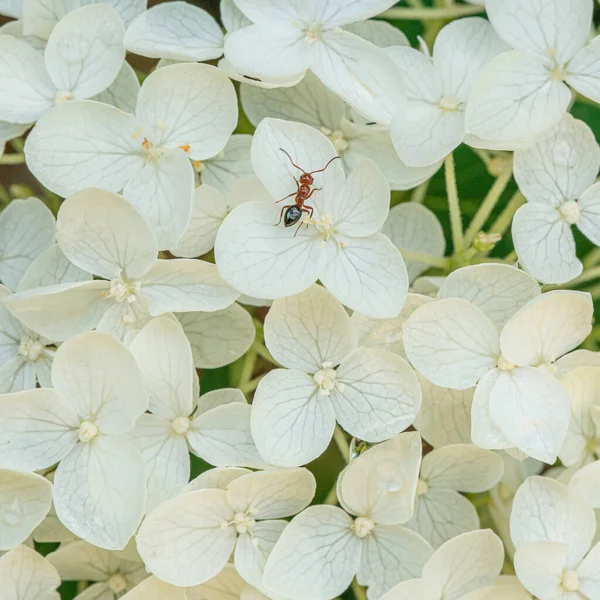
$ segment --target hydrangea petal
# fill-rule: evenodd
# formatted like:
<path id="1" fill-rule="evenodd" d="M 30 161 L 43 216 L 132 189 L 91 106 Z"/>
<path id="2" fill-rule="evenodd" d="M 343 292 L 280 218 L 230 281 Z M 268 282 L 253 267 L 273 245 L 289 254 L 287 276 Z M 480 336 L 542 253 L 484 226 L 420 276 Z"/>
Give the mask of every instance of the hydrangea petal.
<path id="1" fill-rule="evenodd" d="M 121 68 L 112 83 L 104 90 L 90 99 L 99 102 L 111 105 L 127 113 L 134 113 L 140 88 L 140 84 L 135 70 L 124 60 Z"/>
<path id="2" fill-rule="evenodd" d="M 527 590 L 538 597 L 557 598 L 566 595 L 561 585 L 564 570 L 568 567 L 566 563 L 568 549 L 566 545 L 545 541 L 538 541 L 525 544 L 518 548 L 515 554 L 514 561 L 515 570 L 520 581 Z"/>
<path id="3" fill-rule="evenodd" d="M 595 184 L 588 189 L 579 199 L 580 217 L 577 226 L 586 237 L 596 245 L 600 245 L 600 184 Z"/>
<path id="4" fill-rule="evenodd" d="M 56 590 L 61 582 L 60 577 L 55 568 L 43 557 L 34 550 L 26 546 L 22 545 L 15 548 L 0 558 L 0 585 L 4 591 L 8 591 L 7 600 L 59 600 L 59 594 Z"/>
<path id="5" fill-rule="evenodd" d="M 565 81 L 580 93 L 596 102 L 600 101 L 600 73 L 598 70 L 598 62 L 600 51 L 600 43 L 598 39 L 594 38 L 588 45 L 580 49 L 568 65 Z"/>

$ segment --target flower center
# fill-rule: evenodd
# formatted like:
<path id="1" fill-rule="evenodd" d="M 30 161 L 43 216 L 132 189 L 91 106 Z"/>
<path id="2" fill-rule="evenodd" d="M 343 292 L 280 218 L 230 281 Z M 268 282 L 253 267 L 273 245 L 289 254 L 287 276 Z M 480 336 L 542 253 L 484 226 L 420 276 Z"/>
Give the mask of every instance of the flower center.
<path id="1" fill-rule="evenodd" d="M 60 103 L 72 100 L 72 93 L 69 91 L 57 91 L 55 95 L 55 103 Z"/>
<path id="2" fill-rule="evenodd" d="M 537 368 L 547 372 L 547 373 L 551 375 L 555 375 L 558 369 L 557 368 L 555 364 L 549 363 L 542 363 L 538 365 L 537 364 Z"/>
<path id="3" fill-rule="evenodd" d="M 342 131 L 337 129 L 336 130 L 332 130 L 326 127 L 321 127 L 320 129 L 330 140 L 333 144 L 338 154 L 340 154 L 348 148 L 349 144 L 347 140 L 346 140 Z"/>
<path id="4" fill-rule="evenodd" d="M 503 356 L 501 355 L 499 359 L 497 364 L 498 368 L 499 369 L 503 371 L 507 371 L 511 370 L 517 366 L 513 363 L 509 361 Z"/>
<path id="5" fill-rule="evenodd" d="M 256 523 L 255 519 L 247 513 L 238 512 L 234 515 L 233 524 L 239 534 L 250 533 Z"/>
<path id="6" fill-rule="evenodd" d="M 165 148 L 155 146 L 155 145 L 146 138 L 144 138 L 141 144 L 143 148 L 147 154 L 150 159 L 156 159 L 166 152 Z"/>
<path id="7" fill-rule="evenodd" d="M 571 225 L 576 224 L 580 219 L 580 215 L 581 215 L 579 206 L 577 202 L 572 200 L 567 200 L 561 204 L 558 208 L 559 213 L 564 221 Z"/>
<path id="8" fill-rule="evenodd" d="M 424 495 L 428 492 L 429 488 L 427 483 L 424 480 L 420 479 L 418 481 L 416 492 L 418 496 L 420 496 Z"/>
<path id="9" fill-rule="evenodd" d="M 204 163 L 200 160 L 194 160 L 196 161 L 192 161 L 192 165 L 195 170 L 199 173 L 200 173 L 206 169 L 205 163 Z"/>
<path id="10" fill-rule="evenodd" d="M 439 105 L 442 110 L 449 111 L 456 111 L 460 109 L 462 103 L 459 97 L 453 96 L 443 96 L 439 102 Z"/>
<path id="11" fill-rule="evenodd" d="M 124 280 L 120 271 L 114 279 L 110 281 L 110 290 L 107 297 L 113 297 L 115 301 L 121 303 L 126 301 L 131 304 L 136 301 L 139 295 L 141 287 L 141 282 L 129 282 Z"/>
<path id="12" fill-rule="evenodd" d="M 25 335 L 21 340 L 18 351 L 23 358 L 28 361 L 36 361 L 41 356 L 44 351 L 45 346 L 38 340 L 35 340 Z"/>
<path id="13" fill-rule="evenodd" d="M 401 490 L 403 486 L 403 477 L 402 472 L 398 465 L 397 465 L 391 461 L 378 465 L 376 471 L 377 479 L 376 477 L 377 486 L 381 489 L 387 492 L 397 492 Z"/>
<path id="14" fill-rule="evenodd" d="M 94 423 L 90 421 L 86 420 L 80 423 L 78 433 L 78 437 L 81 442 L 89 442 L 97 436 L 99 432 L 98 426 Z"/>
<path id="15" fill-rule="evenodd" d="M 573 570 L 565 570 L 562 577 L 561 586 L 565 591 L 570 592 L 574 592 L 578 591 L 580 587 L 578 573 Z"/>
<path id="16" fill-rule="evenodd" d="M 360 538 L 364 538 L 371 533 L 375 525 L 372 519 L 365 517 L 357 517 L 354 521 L 352 528 L 356 536 Z"/>
<path id="17" fill-rule="evenodd" d="M 174 432 L 181 435 L 186 433 L 189 429 L 190 425 L 190 419 L 186 417 L 178 417 L 173 420 L 171 424 L 172 428 Z"/>
<path id="18" fill-rule="evenodd" d="M 321 28 L 318 24 L 308 24 L 304 29 L 304 39 L 305 43 L 309 44 L 313 44 L 320 40 L 321 34 L 322 33 Z"/>
<path id="19" fill-rule="evenodd" d="M 107 581 L 107 585 L 115 594 L 119 594 L 124 591 L 127 587 L 127 581 L 123 575 L 119 573 L 114 573 Z"/>
<path id="20" fill-rule="evenodd" d="M 559 81 L 564 81 L 567 74 L 564 66 L 556 64 L 551 70 L 550 68 L 549 77 L 550 80 Z"/>
<path id="21" fill-rule="evenodd" d="M 324 362 L 322 365 L 322 369 L 316 372 L 313 377 L 320 389 L 320 394 L 322 395 L 329 396 L 336 387 L 341 392 L 343 392 L 344 384 L 337 381 L 337 372 L 332 368 L 332 364 L 328 362 Z"/>

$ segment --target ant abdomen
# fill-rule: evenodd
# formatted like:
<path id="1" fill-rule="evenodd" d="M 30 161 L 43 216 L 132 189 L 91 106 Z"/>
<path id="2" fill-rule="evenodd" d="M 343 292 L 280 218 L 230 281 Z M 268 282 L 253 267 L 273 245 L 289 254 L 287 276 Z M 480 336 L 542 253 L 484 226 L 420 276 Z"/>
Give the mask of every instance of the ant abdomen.
<path id="1" fill-rule="evenodd" d="M 299 222 L 303 215 L 302 210 L 298 206 L 294 205 L 288 208 L 285 212 L 284 217 L 284 226 L 289 227 Z"/>

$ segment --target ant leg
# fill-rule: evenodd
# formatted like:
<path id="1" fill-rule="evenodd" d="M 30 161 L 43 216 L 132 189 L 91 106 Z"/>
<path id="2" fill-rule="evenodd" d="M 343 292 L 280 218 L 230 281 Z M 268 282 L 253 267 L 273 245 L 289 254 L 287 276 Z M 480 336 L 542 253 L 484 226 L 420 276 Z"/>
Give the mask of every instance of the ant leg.
<path id="1" fill-rule="evenodd" d="M 285 205 L 281 210 L 280 214 L 280 218 L 277 224 L 274 225 L 277 226 L 281 223 L 283 216 L 284 211 L 294 205 Z"/>
<path id="2" fill-rule="evenodd" d="M 279 150 L 283 152 L 288 158 L 293 166 L 298 169 L 303 173 L 305 173 L 304 169 L 303 169 L 294 163 L 291 157 L 288 152 L 284 149 L 283 148 L 279 148 Z"/>
<path id="3" fill-rule="evenodd" d="M 331 159 L 328 162 L 322 169 L 313 171 L 308 174 L 310 174 L 319 173 L 325 171 L 330 164 L 335 160 L 341 158 L 340 156 L 336 156 Z"/>
<path id="4" fill-rule="evenodd" d="M 322 190 L 322 188 L 316 188 L 312 189 L 308 196 L 307 196 L 305 200 L 309 199 L 314 193 L 314 192 Z"/>
<path id="5" fill-rule="evenodd" d="M 308 210 L 307 211 L 309 214 L 309 218 L 311 218 L 313 217 L 314 209 L 312 206 L 306 205 L 303 207 Z"/>
<path id="6" fill-rule="evenodd" d="M 312 217 L 312 207 L 302 207 L 301 210 L 302 212 L 307 214 L 308 216 L 309 214 L 309 218 Z M 293 237 L 297 237 L 296 236 L 299 230 L 304 223 L 304 220 L 301 220 L 295 232 Z M 308 229 L 308 227 L 309 223 L 307 221 L 306 225 Z"/>
<path id="7" fill-rule="evenodd" d="M 285 197 L 275 202 L 276 203 L 282 202 L 283 201 L 291 197 L 296 195 L 298 193 L 296 192 L 292 192 L 292 193 Z"/>

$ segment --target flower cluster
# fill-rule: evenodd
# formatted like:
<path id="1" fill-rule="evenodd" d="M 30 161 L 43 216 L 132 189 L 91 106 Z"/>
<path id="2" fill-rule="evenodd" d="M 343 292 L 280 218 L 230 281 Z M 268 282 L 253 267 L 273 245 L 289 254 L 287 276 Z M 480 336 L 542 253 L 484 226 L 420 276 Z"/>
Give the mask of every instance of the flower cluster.
<path id="1" fill-rule="evenodd" d="M 415 0 L 399 6 L 394 0 L 220 0 L 220 22 L 195 3 L 169 0 L 148 8 L 146 0 L 0 0 L 0 325 L 0 599 L 12 600 L 600 600 L 600 545 L 596 534 L 600 503 L 600 326 L 593 325 L 600 275 L 600 46 L 593 0 Z"/>

